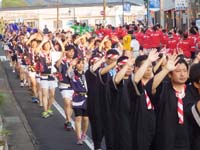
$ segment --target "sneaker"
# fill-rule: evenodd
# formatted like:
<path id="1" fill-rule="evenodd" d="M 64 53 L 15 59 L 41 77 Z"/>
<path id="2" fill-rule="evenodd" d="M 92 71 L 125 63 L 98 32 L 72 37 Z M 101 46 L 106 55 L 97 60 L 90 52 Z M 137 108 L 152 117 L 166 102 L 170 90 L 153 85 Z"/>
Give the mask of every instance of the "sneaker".
<path id="1" fill-rule="evenodd" d="M 72 130 L 72 127 L 71 122 L 66 122 L 64 125 L 65 130 L 70 131 Z"/>
<path id="2" fill-rule="evenodd" d="M 32 102 L 34 103 L 38 103 L 39 101 L 37 98 L 33 97 L 32 98 Z"/>
<path id="3" fill-rule="evenodd" d="M 42 112 L 42 117 L 44 118 L 48 118 L 50 116 L 48 112 L 47 111 L 43 111 L 45 112 Z"/>
<path id="4" fill-rule="evenodd" d="M 50 109 L 47 111 L 49 115 L 53 115 L 54 114 L 52 110 Z"/>
<path id="5" fill-rule="evenodd" d="M 83 141 L 80 139 L 78 139 L 76 144 L 79 145 L 83 145 Z"/>
<path id="6" fill-rule="evenodd" d="M 22 82 L 20 82 L 20 87 L 24 87 L 24 83 Z"/>
<path id="7" fill-rule="evenodd" d="M 86 140 L 86 134 L 82 134 L 81 136 L 81 140 L 84 141 Z"/>

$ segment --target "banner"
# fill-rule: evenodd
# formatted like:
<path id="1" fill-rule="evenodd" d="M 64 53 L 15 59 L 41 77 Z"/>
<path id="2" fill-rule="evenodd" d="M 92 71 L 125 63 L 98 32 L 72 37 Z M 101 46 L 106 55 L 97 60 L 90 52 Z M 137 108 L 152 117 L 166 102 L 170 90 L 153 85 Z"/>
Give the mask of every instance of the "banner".
<path id="1" fill-rule="evenodd" d="M 154 11 L 159 11 L 160 9 L 160 0 L 149 0 L 149 10 Z"/>
<path id="2" fill-rule="evenodd" d="M 188 6 L 188 0 L 175 0 L 175 9 L 178 10 L 186 10 Z"/>

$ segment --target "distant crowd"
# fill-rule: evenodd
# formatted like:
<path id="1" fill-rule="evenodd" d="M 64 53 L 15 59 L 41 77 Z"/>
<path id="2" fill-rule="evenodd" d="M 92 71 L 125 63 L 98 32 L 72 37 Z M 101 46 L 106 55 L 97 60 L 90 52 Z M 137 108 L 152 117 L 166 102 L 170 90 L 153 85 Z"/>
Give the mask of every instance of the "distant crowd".
<path id="1" fill-rule="evenodd" d="M 32 103 L 38 103 L 41 108 L 41 117 L 48 118 L 54 114 L 52 107 L 55 97 L 55 89 L 59 88 L 61 94 L 64 102 L 64 107 L 66 118 L 64 124 L 64 128 L 68 131 L 72 131 L 72 113 L 75 113 L 75 131 L 78 145 L 82 145 L 87 138 L 87 132 L 89 123 L 90 123 L 93 141 L 95 150 L 100 150 L 103 138 L 105 138 L 106 150 L 200 150 L 200 37 L 200 33 L 194 22 L 191 23 L 191 27 L 189 31 L 185 31 L 174 29 L 168 30 L 157 24 L 150 27 L 146 27 L 141 23 L 126 24 L 122 26 L 116 27 L 109 25 L 106 26 L 99 24 L 94 28 L 88 26 L 77 22 L 70 30 L 58 30 L 51 32 L 46 25 L 42 31 L 36 28 L 30 28 L 24 25 L 10 24 L 5 26 L 5 31 L 2 37 L 5 53 L 13 72 L 19 75 L 21 88 L 25 86 L 32 90 Z"/>

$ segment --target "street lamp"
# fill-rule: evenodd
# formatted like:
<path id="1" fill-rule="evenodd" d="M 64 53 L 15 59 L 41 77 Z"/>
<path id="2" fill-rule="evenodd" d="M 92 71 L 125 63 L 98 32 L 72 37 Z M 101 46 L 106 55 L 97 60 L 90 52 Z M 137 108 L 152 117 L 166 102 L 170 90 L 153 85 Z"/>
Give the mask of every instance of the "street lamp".
<path id="1" fill-rule="evenodd" d="M 122 0 L 122 25 L 124 25 L 124 0 Z"/>
<path id="2" fill-rule="evenodd" d="M 57 17 L 56 28 L 59 29 L 59 0 L 57 0 Z"/>
<path id="3" fill-rule="evenodd" d="M 106 19 L 106 0 L 103 0 L 103 22 L 105 25 Z"/>

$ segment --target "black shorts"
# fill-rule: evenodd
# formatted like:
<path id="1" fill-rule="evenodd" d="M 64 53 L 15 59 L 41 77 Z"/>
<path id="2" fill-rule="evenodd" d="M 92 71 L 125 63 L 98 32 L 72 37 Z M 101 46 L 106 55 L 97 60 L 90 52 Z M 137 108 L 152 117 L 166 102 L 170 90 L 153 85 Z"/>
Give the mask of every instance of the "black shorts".
<path id="1" fill-rule="evenodd" d="M 12 55 L 14 56 L 11 56 L 12 61 L 16 61 L 17 63 L 17 55 Z"/>
<path id="2" fill-rule="evenodd" d="M 85 109 L 77 108 L 73 108 L 75 115 L 75 117 L 82 116 L 83 117 L 87 117 L 88 115 L 88 111 Z"/>

